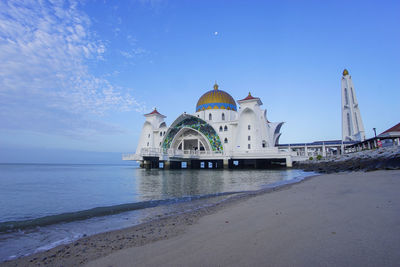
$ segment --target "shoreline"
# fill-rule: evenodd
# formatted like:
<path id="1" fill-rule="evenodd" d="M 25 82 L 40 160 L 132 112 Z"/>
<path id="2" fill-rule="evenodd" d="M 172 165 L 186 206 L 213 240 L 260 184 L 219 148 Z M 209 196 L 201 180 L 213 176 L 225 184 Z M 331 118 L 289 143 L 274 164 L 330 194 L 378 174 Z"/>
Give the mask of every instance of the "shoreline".
<path id="1" fill-rule="evenodd" d="M 395 266 L 400 260 L 397 252 L 400 248 L 400 196 L 398 192 L 400 185 L 400 170 L 381 170 L 372 172 L 347 172 L 309 176 L 298 182 L 260 190 L 251 194 L 232 196 L 229 200 L 210 207 L 152 221 L 132 227 L 86 237 L 67 245 L 62 245 L 47 251 L 1 263 L 5 266 L 75 266 L 79 265 L 96 266 L 131 266 L 134 258 L 135 265 L 157 266 L 220 265 L 264 265 L 287 266 L 291 265 L 304 266 L 338 265 L 345 266 L 363 265 L 370 266 Z"/>
<path id="2" fill-rule="evenodd" d="M 48 250 L 38 252 L 24 256 L 0 262 L 0 266 L 22 266 L 42 264 L 49 266 L 55 265 L 70 266 L 82 265 L 90 261 L 110 254 L 118 250 L 131 247 L 139 246 L 173 237 L 183 233 L 187 227 L 196 223 L 201 217 L 215 213 L 236 203 L 259 195 L 266 194 L 281 190 L 287 189 L 296 184 L 302 183 L 308 180 L 321 175 L 316 173 L 308 176 L 295 178 L 291 180 L 276 183 L 257 190 L 234 194 L 223 200 L 209 207 L 201 207 L 198 209 L 179 214 L 171 215 L 139 224 L 131 227 L 108 231 L 88 236 L 84 236 L 70 243 L 59 245 Z"/>

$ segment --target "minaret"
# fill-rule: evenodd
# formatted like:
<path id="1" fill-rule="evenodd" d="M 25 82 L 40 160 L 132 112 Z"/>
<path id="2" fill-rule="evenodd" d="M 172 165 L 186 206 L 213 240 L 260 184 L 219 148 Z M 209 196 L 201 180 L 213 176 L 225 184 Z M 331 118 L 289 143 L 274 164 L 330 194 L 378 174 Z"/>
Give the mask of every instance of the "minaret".
<path id="1" fill-rule="evenodd" d="M 352 80 L 347 69 L 344 69 L 343 74 L 341 81 L 342 101 L 342 141 L 361 141 L 365 140 L 365 133 L 363 124 L 355 92 Z"/>

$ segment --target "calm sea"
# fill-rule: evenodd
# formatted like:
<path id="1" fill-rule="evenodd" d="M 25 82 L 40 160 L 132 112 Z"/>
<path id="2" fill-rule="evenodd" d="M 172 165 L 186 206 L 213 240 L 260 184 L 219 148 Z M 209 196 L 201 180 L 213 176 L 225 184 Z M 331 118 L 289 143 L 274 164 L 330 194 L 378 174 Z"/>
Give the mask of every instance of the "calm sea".
<path id="1" fill-rule="evenodd" d="M 133 166 L 121 165 L 88 165 L 0 164 L 0 262 L 9 259 L 48 249 L 57 245 L 70 242 L 84 236 L 131 226 L 160 217 L 178 213 L 217 203 L 232 194 L 256 190 L 279 183 L 284 183 L 303 178 L 312 174 L 297 170 L 144 170 Z"/>

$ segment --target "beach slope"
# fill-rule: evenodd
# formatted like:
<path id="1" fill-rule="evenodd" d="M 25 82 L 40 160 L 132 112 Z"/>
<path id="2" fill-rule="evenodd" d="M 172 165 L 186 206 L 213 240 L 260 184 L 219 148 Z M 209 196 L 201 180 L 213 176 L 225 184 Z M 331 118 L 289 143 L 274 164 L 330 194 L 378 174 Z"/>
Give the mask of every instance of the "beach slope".
<path id="1" fill-rule="evenodd" d="M 102 258 L 89 262 L 86 266 L 398 266 L 400 258 L 400 170 L 386 171 L 340 173 L 318 176 L 305 182 L 286 187 L 275 192 L 260 195 L 241 201 L 203 217 L 194 225 L 188 227 L 184 233 L 171 238 L 135 247 L 120 250 Z"/>

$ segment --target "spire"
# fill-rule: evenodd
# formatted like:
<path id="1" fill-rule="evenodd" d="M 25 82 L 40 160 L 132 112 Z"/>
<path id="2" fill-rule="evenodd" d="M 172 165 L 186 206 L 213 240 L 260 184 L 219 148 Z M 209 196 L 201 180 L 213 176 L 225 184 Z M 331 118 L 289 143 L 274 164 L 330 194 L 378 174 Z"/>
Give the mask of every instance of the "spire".
<path id="1" fill-rule="evenodd" d="M 219 87 L 216 81 L 215 80 L 214 89 L 214 90 L 218 90 L 218 86 Z"/>
<path id="2" fill-rule="evenodd" d="M 349 75 L 349 73 L 347 69 L 344 69 L 343 72 L 343 76 Z"/>

